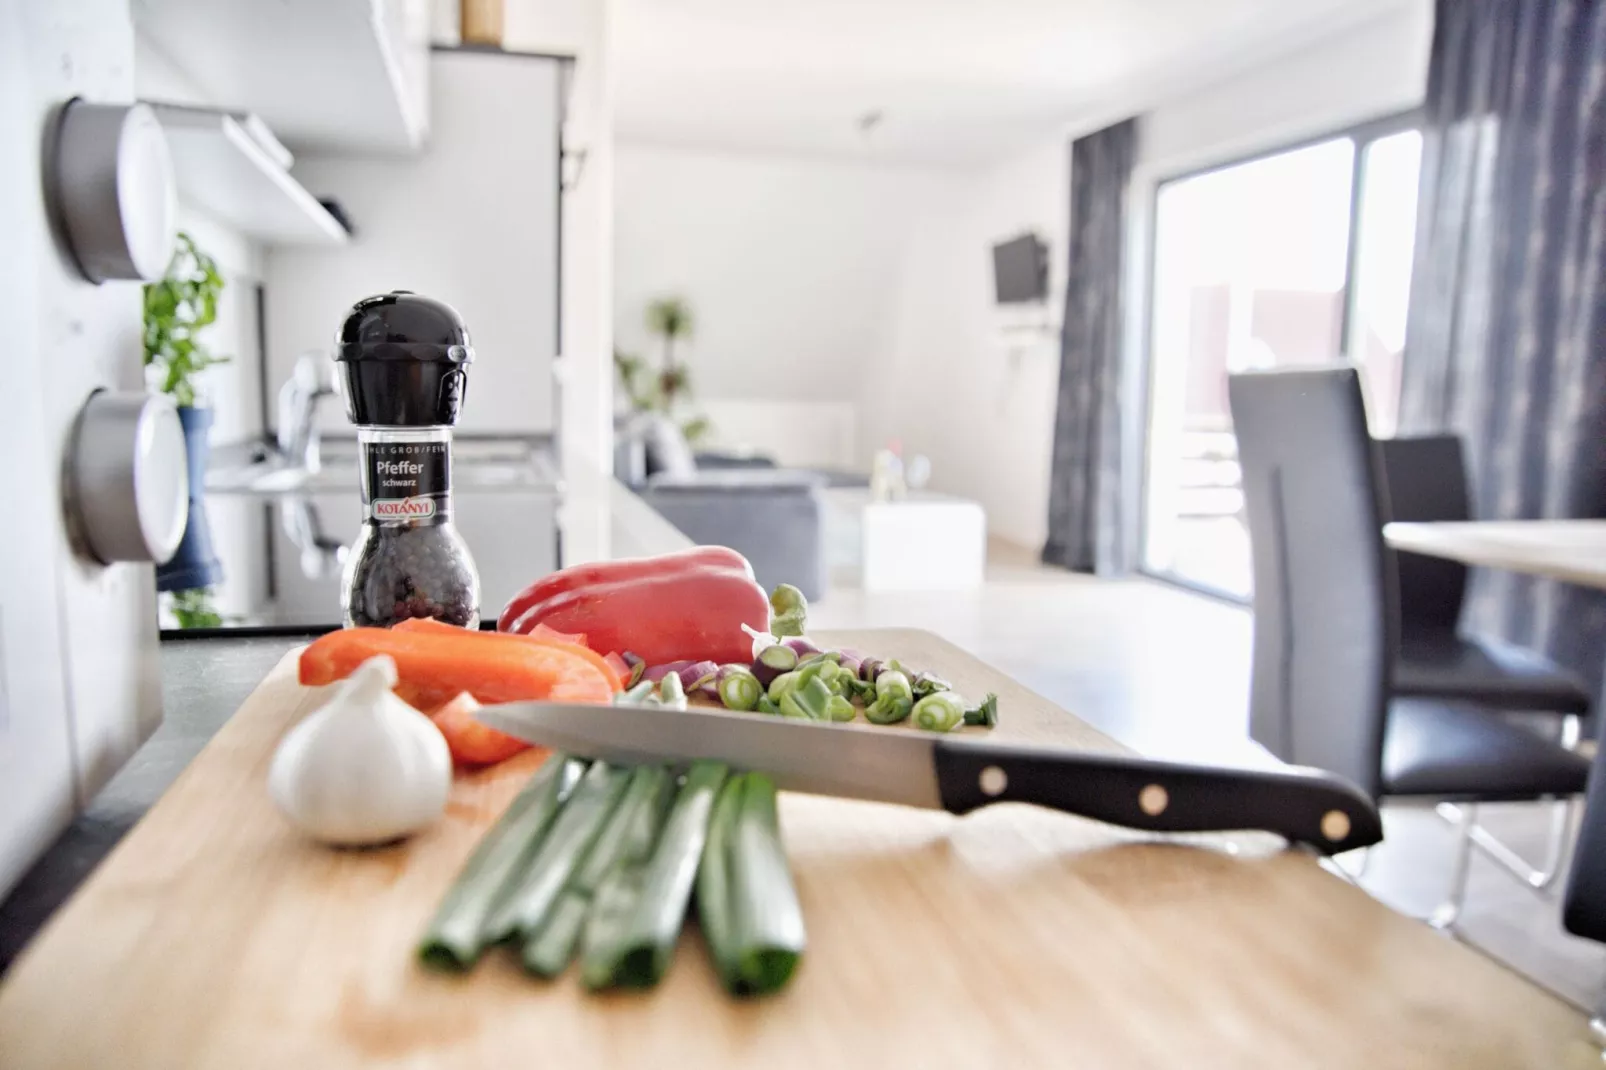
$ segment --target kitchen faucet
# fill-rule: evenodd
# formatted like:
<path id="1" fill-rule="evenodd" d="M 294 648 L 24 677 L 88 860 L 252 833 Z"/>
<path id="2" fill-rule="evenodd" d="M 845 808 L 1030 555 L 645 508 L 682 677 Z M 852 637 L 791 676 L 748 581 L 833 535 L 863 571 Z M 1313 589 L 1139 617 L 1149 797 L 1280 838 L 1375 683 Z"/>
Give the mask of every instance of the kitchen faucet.
<path id="1" fill-rule="evenodd" d="M 316 422 L 317 401 L 334 393 L 332 362 L 328 355 L 313 349 L 298 357 L 290 377 L 279 391 L 278 400 L 277 443 L 279 451 L 286 461 L 310 473 L 316 473 L 321 470 L 320 435 Z"/>

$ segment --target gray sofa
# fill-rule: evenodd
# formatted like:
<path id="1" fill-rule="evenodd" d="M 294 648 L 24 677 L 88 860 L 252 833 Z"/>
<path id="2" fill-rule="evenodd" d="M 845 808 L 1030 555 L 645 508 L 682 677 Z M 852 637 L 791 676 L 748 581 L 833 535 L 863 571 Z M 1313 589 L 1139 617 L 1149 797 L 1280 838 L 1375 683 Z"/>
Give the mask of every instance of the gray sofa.
<path id="1" fill-rule="evenodd" d="M 823 506 L 820 490 L 832 481 L 828 474 L 804 470 L 783 469 L 761 459 L 728 457 L 716 454 L 694 455 L 673 424 L 666 420 L 635 418 L 618 427 L 614 474 L 695 543 L 729 546 L 749 558 L 759 582 L 768 590 L 783 582 L 797 586 L 810 601 L 823 597 L 827 585 Z"/>

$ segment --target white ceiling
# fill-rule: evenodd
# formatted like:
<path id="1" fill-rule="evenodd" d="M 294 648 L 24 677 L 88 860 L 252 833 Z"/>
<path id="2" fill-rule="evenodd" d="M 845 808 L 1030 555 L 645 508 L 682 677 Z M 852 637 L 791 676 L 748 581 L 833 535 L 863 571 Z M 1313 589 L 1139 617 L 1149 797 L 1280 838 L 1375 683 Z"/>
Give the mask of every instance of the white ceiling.
<path id="1" fill-rule="evenodd" d="M 825 154 L 914 164 L 977 165 L 1056 133 L 1092 128 L 1399 7 L 1411 0 L 615 0 L 613 28 L 616 132 L 623 139 L 667 144 Z M 857 119 L 873 109 L 886 117 L 868 137 L 859 131 Z"/>

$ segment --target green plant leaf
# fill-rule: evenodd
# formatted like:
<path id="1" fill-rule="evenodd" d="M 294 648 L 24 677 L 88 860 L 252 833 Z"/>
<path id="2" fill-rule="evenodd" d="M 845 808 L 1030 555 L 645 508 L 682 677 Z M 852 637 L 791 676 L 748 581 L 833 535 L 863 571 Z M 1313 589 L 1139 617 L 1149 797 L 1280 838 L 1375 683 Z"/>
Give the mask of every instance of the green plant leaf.
<path id="1" fill-rule="evenodd" d="M 690 336 L 694 329 L 694 317 L 689 305 L 683 298 L 671 296 L 652 301 L 647 307 L 646 320 L 649 330 L 663 337 L 671 343 L 677 339 Z"/>
<path id="2" fill-rule="evenodd" d="M 188 233 L 180 231 L 173 256 L 163 278 L 144 287 L 144 359 L 147 366 L 155 365 L 164 391 L 172 395 L 180 405 L 195 405 L 197 390 L 193 377 L 205 368 L 227 362 L 230 358 L 210 353 L 195 335 L 217 321 L 218 301 L 226 283 L 214 259 L 202 252 Z"/>

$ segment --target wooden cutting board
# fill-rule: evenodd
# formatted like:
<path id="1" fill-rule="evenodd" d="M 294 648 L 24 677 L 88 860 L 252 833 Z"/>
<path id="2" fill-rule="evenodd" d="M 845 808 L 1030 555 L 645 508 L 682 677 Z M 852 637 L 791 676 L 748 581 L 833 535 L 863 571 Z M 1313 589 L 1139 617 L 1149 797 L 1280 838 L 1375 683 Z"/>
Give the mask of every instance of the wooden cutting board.
<path id="1" fill-rule="evenodd" d="M 1582 1016 L 1470 950 L 1386 909 L 1300 853 L 1265 850 L 1266 837 L 1239 838 L 1240 852 L 1147 841 L 1083 820 L 1021 807 L 997 807 L 963 819 L 875 804 L 785 795 L 781 815 L 810 933 L 809 954 L 790 988 L 779 998 L 742 1004 L 722 995 L 692 927 L 665 982 L 652 993 L 588 996 L 571 976 L 550 984 L 529 979 L 499 953 L 462 978 L 425 972 L 413 960 L 414 941 L 473 845 L 534 767 L 522 759 L 457 782 L 446 819 L 404 845 L 365 851 L 331 851 L 298 838 L 269 804 L 264 779 L 275 742 L 320 699 L 294 682 L 294 657 L 284 660 L 23 955 L 0 988 L 0 1068 L 305 1068 L 585 1066 L 943 1067 L 1436 1067 L 1549 1070 L 1600 1065 Z M 840 633 L 828 639 L 944 673 L 966 694 L 1000 693 L 1000 736 L 1116 751 L 1114 742 L 934 635 L 905 630 Z"/>

